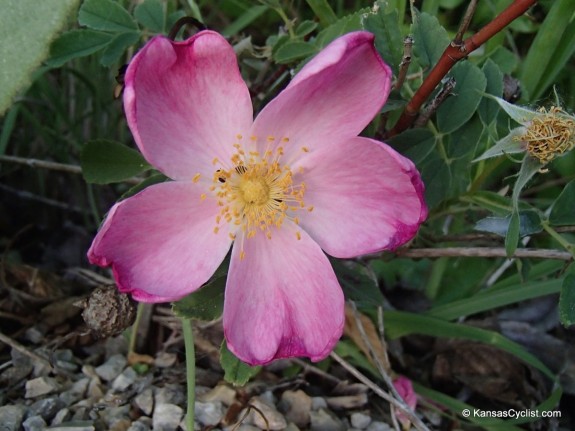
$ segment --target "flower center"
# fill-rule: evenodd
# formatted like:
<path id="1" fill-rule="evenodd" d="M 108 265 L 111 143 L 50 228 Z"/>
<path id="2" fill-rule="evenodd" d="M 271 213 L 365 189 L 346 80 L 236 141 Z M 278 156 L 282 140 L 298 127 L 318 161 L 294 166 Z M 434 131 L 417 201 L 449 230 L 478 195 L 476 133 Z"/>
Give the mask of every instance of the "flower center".
<path id="1" fill-rule="evenodd" d="M 245 234 L 241 238 L 251 238 L 258 233 L 264 234 L 268 239 L 272 239 L 272 230 L 281 228 L 286 218 L 299 225 L 298 211 L 313 211 L 313 206 L 306 206 L 304 199 L 306 188 L 305 182 L 294 183 L 294 175 L 288 163 L 282 160 L 285 148 L 279 144 L 274 137 L 267 137 L 267 148 L 263 153 L 250 149 L 256 147 L 257 137 L 251 137 L 248 143 L 242 144 L 242 135 L 237 135 L 238 142 L 233 147 L 237 150 L 228 161 L 213 160 L 213 164 L 216 168 L 210 189 L 214 194 L 221 209 L 217 216 L 214 230 L 216 234 L 225 226 L 229 227 L 229 236 L 234 240 L 239 229 Z M 284 137 L 280 143 L 287 144 L 290 140 Z M 302 234 L 298 231 L 296 235 L 299 240 Z M 307 147 L 302 147 L 301 151 L 308 152 Z M 303 167 L 296 172 L 300 175 L 303 171 Z M 242 250 L 239 257 L 243 257 Z M 203 194 L 202 199 L 207 197 Z"/>
<path id="2" fill-rule="evenodd" d="M 525 134 L 515 138 L 526 143 L 526 151 L 533 157 L 537 158 L 541 163 L 545 163 L 549 162 L 558 156 L 572 149 L 575 145 L 575 122 L 572 117 L 569 117 L 561 108 L 553 107 L 548 111 L 543 107 L 538 111 L 542 114 L 533 118 Z"/>

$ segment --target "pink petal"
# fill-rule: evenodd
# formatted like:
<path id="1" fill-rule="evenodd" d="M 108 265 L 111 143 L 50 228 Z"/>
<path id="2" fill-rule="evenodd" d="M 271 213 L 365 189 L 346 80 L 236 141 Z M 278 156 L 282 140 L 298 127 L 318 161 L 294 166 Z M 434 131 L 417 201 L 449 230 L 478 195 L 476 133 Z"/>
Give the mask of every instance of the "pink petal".
<path id="1" fill-rule="evenodd" d="M 209 279 L 223 260 L 229 249 L 231 241 L 225 232 L 214 234 L 215 218 L 219 208 L 213 199 L 200 200 L 200 188 L 197 184 L 180 182 L 168 182 L 151 186 L 136 195 L 118 203 L 111 209 L 94 240 L 88 253 L 90 262 L 102 266 L 111 266 L 120 291 L 131 294 L 137 300 L 145 302 L 165 302 L 179 299 L 197 289 Z"/>
<path id="2" fill-rule="evenodd" d="M 419 174 L 412 162 L 385 144 L 371 139 L 358 137 L 343 142 L 335 143 L 303 158 L 298 165 L 304 169 L 300 176 L 307 186 L 304 198 L 306 207 L 313 206 L 313 212 L 306 209 L 297 212 L 301 225 L 328 254 L 336 257 L 347 258 L 387 249 L 394 249 L 412 238 L 427 215 L 427 208 L 424 201 L 424 187 Z"/>
<path id="3" fill-rule="evenodd" d="M 228 159 L 233 152 L 237 134 L 247 133 L 252 123 L 252 107 L 249 92 L 241 76 L 233 49 L 223 37 L 213 31 L 203 31 L 183 42 L 174 42 L 162 36 L 155 37 L 136 55 L 129 65 L 125 78 L 124 104 L 128 123 L 138 146 L 148 161 L 172 179 L 190 179 L 197 173 L 206 174 L 210 179 L 213 172 L 213 158 Z"/>
<path id="4" fill-rule="evenodd" d="M 344 321 L 344 301 L 343 294 L 329 261 L 318 245 L 304 232 L 300 232 L 301 240 L 296 239 L 297 227 L 288 221 L 279 229 L 273 229 L 271 241 L 261 234 L 249 239 L 237 240 L 233 248 L 225 296 L 223 323 L 228 346 L 233 353 L 244 361 L 253 365 L 266 363 L 279 358 L 302 356 L 310 357 L 315 362 L 328 356 L 342 334 Z M 239 256 L 242 242 L 245 256 L 242 260 Z"/>
<path id="5" fill-rule="evenodd" d="M 253 135 L 257 136 L 260 141 L 265 141 L 269 135 L 277 139 L 290 138 L 285 147 L 286 157 L 301 153 L 301 148 L 306 147 L 311 151 L 340 140 L 344 140 L 358 135 L 368 124 L 386 101 L 389 92 L 392 73 L 389 67 L 381 60 L 374 47 L 374 36 L 367 32 L 354 32 L 338 38 L 307 64 L 285 89 L 261 111 L 254 123 Z"/>

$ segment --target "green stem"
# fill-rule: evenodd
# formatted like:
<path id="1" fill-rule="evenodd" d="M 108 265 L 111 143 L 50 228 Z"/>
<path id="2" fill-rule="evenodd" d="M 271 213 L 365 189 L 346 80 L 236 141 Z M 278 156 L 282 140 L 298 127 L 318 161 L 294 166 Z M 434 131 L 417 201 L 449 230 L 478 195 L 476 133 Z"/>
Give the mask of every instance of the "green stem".
<path id="1" fill-rule="evenodd" d="M 142 316 L 145 304 L 140 302 L 137 306 L 137 311 L 135 320 L 132 326 L 130 335 L 128 351 L 128 355 L 135 353 L 138 330 Z"/>
<path id="2" fill-rule="evenodd" d="M 542 221 L 542 225 L 543 229 L 563 247 L 573 256 L 575 257 L 575 246 L 564 238 L 556 231 L 551 227 L 547 221 Z"/>
<path id="3" fill-rule="evenodd" d="M 186 427 L 188 431 L 194 431 L 195 385 L 195 356 L 194 341 L 191 320 L 189 319 L 181 318 L 182 323 L 185 347 L 186 360 L 187 390 L 187 406 Z"/>
<path id="4" fill-rule="evenodd" d="M 283 9 L 281 7 L 279 8 L 274 8 L 276 11 L 280 16 L 284 22 L 291 39 L 295 39 L 295 34 L 293 28 L 293 23 L 285 13 Z"/>

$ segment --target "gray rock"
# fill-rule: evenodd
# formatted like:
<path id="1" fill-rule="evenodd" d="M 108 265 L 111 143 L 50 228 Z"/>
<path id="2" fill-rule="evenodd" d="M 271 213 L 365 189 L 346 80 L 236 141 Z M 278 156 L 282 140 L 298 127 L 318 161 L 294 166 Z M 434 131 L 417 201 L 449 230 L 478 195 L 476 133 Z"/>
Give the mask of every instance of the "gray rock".
<path id="1" fill-rule="evenodd" d="M 361 430 L 366 428 L 370 425 L 371 421 L 372 420 L 370 416 L 364 413 L 358 412 L 354 413 L 352 413 L 350 419 L 352 427 L 356 428 Z"/>
<path id="2" fill-rule="evenodd" d="M 312 397 L 312 410 L 315 411 L 322 409 L 327 409 L 328 407 L 325 398 L 321 397 Z"/>
<path id="3" fill-rule="evenodd" d="M 125 368 L 123 372 L 115 378 L 112 384 L 112 388 L 113 390 L 122 392 L 129 388 L 136 380 L 138 376 L 136 372 L 133 368 L 129 367 Z"/>
<path id="4" fill-rule="evenodd" d="M 383 422 L 375 421 L 374 421 L 367 427 L 366 431 L 393 431 L 393 428 L 392 428 L 387 424 Z"/>
<path id="5" fill-rule="evenodd" d="M 68 406 L 84 398 L 90 383 L 90 378 L 84 377 L 73 383 L 71 388 L 66 391 L 62 392 L 59 396 L 62 401 Z"/>
<path id="6" fill-rule="evenodd" d="M 186 395 L 183 386 L 176 384 L 166 384 L 165 386 L 156 389 L 154 393 L 154 399 L 156 405 L 163 404 L 168 404 L 185 405 L 186 401 Z"/>
<path id="7" fill-rule="evenodd" d="M 44 431 L 47 425 L 43 418 L 40 416 L 29 416 L 22 424 L 22 425 L 25 431 Z"/>
<path id="8" fill-rule="evenodd" d="M 25 386 L 26 388 L 25 398 L 29 399 L 38 397 L 50 394 L 57 391 L 60 388 L 55 379 L 47 377 L 39 377 L 27 381 Z"/>
<path id="9" fill-rule="evenodd" d="M 310 431 L 345 431 L 346 427 L 340 420 L 325 409 L 322 408 L 317 411 L 312 411 L 310 414 Z"/>
<path id="10" fill-rule="evenodd" d="M 260 411 L 252 409 L 246 418 L 245 424 L 249 424 L 254 425 L 262 429 L 277 430 L 282 430 L 286 428 L 287 422 L 281 413 L 276 410 L 274 406 L 271 406 L 264 402 L 261 397 L 255 396 L 250 400 L 250 404 Z M 261 416 L 263 415 L 266 420 Z"/>
<path id="11" fill-rule="evenodd" d="M 134 421 L 130 426 L 127 431 L 149 431 L 151 430 L 150 425 L 142 421 L 138 420 L 139 421 Z"/>
<path id="12" fill-rule="evenodd" d="M 198 400 L 204 402 L 213 402 L 218 401 L 222 403 L 227 406 L 229 406 L 234 403 L 236 395 L 236 391 L 226 385 L 221 384 L 204 393 L 197 397 Z"/>
<path id="13" fill-rule="evenodd" d="M 55 415 L 51 423 L 52 426 L 60 425 L 64 422 L 68 420 L 70 418 L 71 414 L 70 410 L 67 408 L 63 408 Z"/>
<path id="14" fill-rule="evenodd" d="M 41 416 L 45 421 L 49 421 L 56 415 L 58 411 L 65 407 L 64 403 L 59 398 L 53 397 L 49 397 L 37 401 L 32 404 L 29 408 L 30 413 L 28 414 L 31 416 Z"/>
<path id="15" fill-rule="evenodd" d="M 134 403 L 142 412 L 148 416 L 152 415 L 154 404 L 153 393 L 151 388 L 146 388 L 139 394 L 134 398 Z"/>
<path id="16" fill-rule="evenodd" d="M 203 403 L 205 402 L 196 401 L 194 410 L 195 414 L 195 417 L 200 424 L 205 425 L 209 425 L 213 426 L 219 424 L 223 418 L 225 414 L 224 408 L 222 403 L 218 401 Z"/>
<path id="17" fill-rule="evenodd" d="M 26 409 L 24 406 L 19 405 L 17 406 L 8 405 L 6 406 L 0 406 L 0 423 L 2 426 L 1 431 L 18 431 L 22 423 Z"/>
<path id="18" fill-rule="evenodd" d="M 75 422 L 69 422 L 56 426 L 47 428 L 46 431 L 95 431 L 95 425 L 90 421 L 79 421 Z"/>
<path id="19" fill-rule="evenodd" d="M 127 360 L 125 356 L 120 354 L 115 354 L 108 359 L 105 363 L 95 368 L 96 374 L 104 380 L 107 381 L 112 381 L 123 371 L 127 364 Z"/>
<path id="20" fill-rule="evenodd" d="M 107 407 L 101 410 L 99 414 L 101 418 L 107 425 L 109 429 L 113 428 L 116 424 L 125 420 L 129 417 L 129 413 L 131 409 L 130 404 L 126 404 L 121 406 L 115 407 Z"/>
<path id="21" fill-rule="evenodd" d="M 156 404 L 153 416 L 153 431 L 176 431 L 178 428 L 184 412 L 182 408 L 174 404 Z"/>
<path id="22" fill-rule="evenodd" d="M 310 421 L 310 413 L 312 406 L 312 400 L 306 393 L 301 390 L 296 391 L 286 390 L 282 395 L 281 400 L 278 406 L 279 410 L 283 412 L 287 420 L 292 422 L 299 427 L 306 427 Z"/>
<path id="23" fill-rule="evenodd" d="M 360 394 L 342 396 L 328 397 L 326 401 L 329 407 L 334 410 L 347 410 L 351 409 L 360 408 L 364 406 L 368 403 L 368 398 L 366 393 L 358 393 Z"/>

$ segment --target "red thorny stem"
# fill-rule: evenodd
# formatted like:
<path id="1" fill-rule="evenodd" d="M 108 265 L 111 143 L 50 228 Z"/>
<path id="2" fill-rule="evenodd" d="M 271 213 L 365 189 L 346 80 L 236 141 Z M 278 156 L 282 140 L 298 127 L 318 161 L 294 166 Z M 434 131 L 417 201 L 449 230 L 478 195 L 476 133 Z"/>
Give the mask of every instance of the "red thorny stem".
<path id="1" fill-rule="evenodd" d="M 398 121 L 392 130 L 387 133 L 387 137 L 394 136 L 409 128 L 413 123 L 420 108 L 443 78 L 458 61 L 464 58 L 470 53 L 478 48 L 496 34 L 517 18 L 524 14 L 527 10 L 537 2 L 537 0 L 516 0 L 489 23 L 472 36 L 466 39 L 460 44 L 451 43 L 445 50 L 437 63 L 423 82 L 421 86 L 412 97 Z"/>

